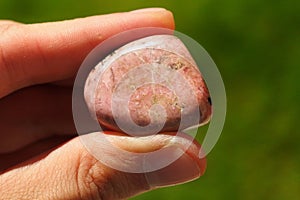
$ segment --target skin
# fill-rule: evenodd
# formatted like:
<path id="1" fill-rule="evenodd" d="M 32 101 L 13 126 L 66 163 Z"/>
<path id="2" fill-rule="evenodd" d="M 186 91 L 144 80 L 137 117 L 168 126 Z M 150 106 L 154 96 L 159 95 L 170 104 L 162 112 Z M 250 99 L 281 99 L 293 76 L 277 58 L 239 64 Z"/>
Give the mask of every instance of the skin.
<path id="1" fill-rule="evenodd" d="M 175 162 L 163 169 L 145 174 L 131 174 L 115 170 L 105 166 L 88 153 L 77 137 L 72 118 L 71 101 L 72 81 L 84 57 L 99 43 L 109 37 L 122 31 L 140 27 L 150 26 L 174 29 L 174 23 L 172 13 L 163 9 L 150 9 L 141 11 L 96 16 L 66 21 L 26 25 L 10 21 L 0 21 L 0 142 L 0 199 L 124 199 L 155 188 L 178 184 L 192 180 L 203 174 L 206 164 L 205 159 L 200 160 L 197 156 L 201 147 L 194 141 L 188 150 Z M 182 135 L 176 136 L 171 133 L 165 133 L 143 140 L 128 137 L 115 132 L 110 132 L 107 136 L 112 143 L 126 150 L 136 152 L 148 152 L 168 146 L 173 146 L 181 150 L 191 138 Z M 110 152 L 113 160 L 115 152 Z"/>

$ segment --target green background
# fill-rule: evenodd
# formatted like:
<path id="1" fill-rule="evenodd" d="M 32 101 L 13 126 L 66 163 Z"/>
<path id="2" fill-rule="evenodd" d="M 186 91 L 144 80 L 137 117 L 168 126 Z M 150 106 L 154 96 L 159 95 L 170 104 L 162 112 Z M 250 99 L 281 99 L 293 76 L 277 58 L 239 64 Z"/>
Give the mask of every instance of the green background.
<path id="1" fill-rule="evenodd" d="M 0 18 L 15 20 L 28 23 L 59 20 L 118 11 L 126 11 L 142 7 L 161 6 L 173 11 L 176 20 L 177 30 L 186 34 L 198 41 L 210 54 L 219 68 L 224 80 L 227 93 L 228 106 L 226 123 L 220 139 L 212 152 L 208 155 L 208 168 L 205 175 L 198 180 L 179 186 L 161 189 L 144 194 L 133 199 L 139 200 L 154 199 L 231 199 L 262 199 L 283 200 L 300 199 L 300 136 L 298 127 L 300 108 L 300 1 L 294 0 L 253 0 L 249 1 L 235 0 L 186 0 L 182 1 L 170 0 L 166 1 L 162 0 L 151 1 L 141 0 L 87 0 L 83 1 L 69 0 L 0 0 Z"/>

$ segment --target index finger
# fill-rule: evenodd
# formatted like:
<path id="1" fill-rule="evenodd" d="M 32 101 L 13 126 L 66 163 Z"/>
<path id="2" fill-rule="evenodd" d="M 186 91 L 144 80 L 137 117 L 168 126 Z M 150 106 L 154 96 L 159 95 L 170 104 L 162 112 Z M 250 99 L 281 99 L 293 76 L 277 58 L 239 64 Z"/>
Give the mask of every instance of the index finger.
<path id="1" fill-rule="evenodd" d="M 164 9 L 148 9 L 135 12 L 119 13 L 89 17 L 58 22 L 53 22 L 27 25 L 14 23 L 5 24 L 0 27 L 0 98 L 14 91 L 27 86 L 67 79 L 74 76 L 85 56 L 98 44 L 113 35 L 126 30 L 143 27 L 158 27 L 174 29 L 174 22 L 172 13 Z"/>

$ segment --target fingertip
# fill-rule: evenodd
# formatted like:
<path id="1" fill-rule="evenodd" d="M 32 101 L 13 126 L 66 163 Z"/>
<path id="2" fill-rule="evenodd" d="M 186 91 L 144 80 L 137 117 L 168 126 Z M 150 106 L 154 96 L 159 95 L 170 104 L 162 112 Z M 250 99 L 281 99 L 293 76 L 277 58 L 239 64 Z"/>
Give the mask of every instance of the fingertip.
<path id="1" fill-rule="evenodd" d="M 148 19 L 150 19 L 157 23 L 158 24 L 153 24 L 156 26 L 173 30 L 175 29 L 175 23 L 173 13 L 169 10 L 162 8 L 146 8 L 144 9 L 140 9 L 129 12 L 126 14 L 135 15 L 143 15 L 148 16 Z"/>
<path id="2" fill-rule="evenodd" d="M 165 8 L 157 7 L 151 7 L 149 8 L 145 8 L 137 9 L 129 12 L 134 13 L 138 13 L 153 12 L 162 12 L 167 10 Z"/>
<path id="3" fill-rule="evenodd" d="M 165 22 L 167 22 L 166 24 L 170 30 L 171 29 L 174 30 L 175 28 L 175 23 L 174 16 L 172 12 L 173 11 L 166 10 L 165 13 L 166 17 L 165 15 L 166 19 L 169 19 Z"/>
<path id="4" fill-rule="evenodd" d="M 197 165 L 197 162 L 187 154 L 183 152 L 182 156 L 172 163 L 166 167 L 153 172 L 147 173 L 146 176 L 147 181 L 150 187 L 153 188 L 165 187 L 175 185 L 182 184 L 188 182 L 189 182 L 198 178 L 202 175 L 201 172 L 201 168 L 202 166 Z"/>

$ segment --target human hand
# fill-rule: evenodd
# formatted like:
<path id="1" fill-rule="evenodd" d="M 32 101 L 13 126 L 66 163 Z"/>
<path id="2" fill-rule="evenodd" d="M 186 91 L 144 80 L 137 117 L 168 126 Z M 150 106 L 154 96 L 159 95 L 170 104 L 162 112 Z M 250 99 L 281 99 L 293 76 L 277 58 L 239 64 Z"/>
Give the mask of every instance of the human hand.
<path id="1" fill-rule="evenodd" d="M 71 109 L 73 79 L 81 63 L 87 54 L 102 41 L 111 36 L 123 31 L 141 27 L 159 27 L 173 29 L 174 25 L 172 14 L 165 10 L 152 10 L 148 9 L 136 12 L 120 13 L 90 17 L 66 21 L 26 25 L 10 21 L 0 21 L 0 155 L 0 199 L 124 199 L 155 188 L 182 183 L 199 177 L 204 172 L 206 163 L 204 158 L 200 160 L 197 156 L 200 148 L 196 142 L 175 162 L 163 169 L 148 173 L 146 177 L 153 177 L 151 182 L 145 178 L 145 174 L 137 174 L 121 172 L 110 168 L 98 161 L 85 149 L 76 135 Z M 116 144 L 129 151 L 138 152 L 151 151 L 172 145 L 182 149 L 190 138 L 182 136 L 174 136 L 170 134 L 158 134 L 148 140 L 142 140 L 124 136 L 120 137 L 115 133 L 110 133 L 106 135 Z"/>

